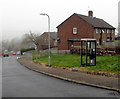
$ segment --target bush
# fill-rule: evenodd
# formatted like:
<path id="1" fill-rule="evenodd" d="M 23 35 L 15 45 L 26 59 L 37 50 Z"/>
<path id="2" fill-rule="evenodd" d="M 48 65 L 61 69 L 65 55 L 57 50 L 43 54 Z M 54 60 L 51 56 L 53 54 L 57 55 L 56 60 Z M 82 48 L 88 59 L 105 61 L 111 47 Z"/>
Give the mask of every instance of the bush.
<path id="1" fill-rule="evenodd" d="M 20 50 L 22 56 L 23 52 L 32 51 L 30 50 L 35 50 L 35 48 L 27 48 L 25 49 L 26 48 Z"/>

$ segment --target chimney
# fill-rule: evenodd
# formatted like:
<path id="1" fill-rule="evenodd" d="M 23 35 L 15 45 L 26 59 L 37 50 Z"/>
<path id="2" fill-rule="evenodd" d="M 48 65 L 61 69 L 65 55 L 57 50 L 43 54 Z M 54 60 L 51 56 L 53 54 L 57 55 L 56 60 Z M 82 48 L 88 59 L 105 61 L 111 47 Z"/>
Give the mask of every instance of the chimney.
<path id="1" fill-rule="evenodd" d="M 93 17 L 93 11 L 91 10 L 89 11 L 88 12 L 88 16 Z"/>

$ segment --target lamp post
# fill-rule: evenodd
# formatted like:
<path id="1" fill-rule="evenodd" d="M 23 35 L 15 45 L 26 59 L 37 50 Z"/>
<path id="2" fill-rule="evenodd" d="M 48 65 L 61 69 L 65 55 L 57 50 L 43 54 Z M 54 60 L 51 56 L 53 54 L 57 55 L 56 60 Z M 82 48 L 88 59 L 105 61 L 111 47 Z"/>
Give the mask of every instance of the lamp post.
<path id="1" fill-rule="evenodd" d="M 48 17 L 48 55 L 49 53 L 48 60 L 48 66 L 52 65 L 51 64 L 50 61 L 51 56 L 50 58 L 50 50 L 51 52 L 50 47 L 50 19 L 49 15 L 44 13 L 40 13 L 40 15 L 43 15 Z"/>

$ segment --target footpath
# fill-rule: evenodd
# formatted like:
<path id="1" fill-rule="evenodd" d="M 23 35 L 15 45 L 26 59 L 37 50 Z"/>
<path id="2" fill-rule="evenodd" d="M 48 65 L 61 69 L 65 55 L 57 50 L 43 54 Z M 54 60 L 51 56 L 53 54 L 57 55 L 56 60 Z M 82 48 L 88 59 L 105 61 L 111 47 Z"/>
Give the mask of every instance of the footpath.
<path id="1" fill-rule="evenodd" d="M 109 77 L 98 75 L 93 75 L 85 73 L 74 71 L 65 70 L 61 68 L 56 68 L 50 67 L 43 65 L 42 65 L 38 63 L 34 63 L 32 60 L 28 59 L 18 59 L 18 62 L 22 65 L 28 68 L 29 69 L 43 74 L 54 77 L 64 80 L 69 81 L 76 83 L 82 84 L 84 85 L 97 87 L 106 89 L 118 91 L 120 92 L 119 82 L 120 80 L 118 77 Z"/>

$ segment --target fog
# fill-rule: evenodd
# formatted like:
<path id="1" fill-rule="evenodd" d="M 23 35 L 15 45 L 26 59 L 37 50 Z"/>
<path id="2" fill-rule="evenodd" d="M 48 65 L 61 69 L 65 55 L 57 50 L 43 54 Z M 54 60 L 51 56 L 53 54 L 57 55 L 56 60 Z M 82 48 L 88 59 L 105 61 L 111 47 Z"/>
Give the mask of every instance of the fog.
<path id="1" fill-rule="evenodd" d="M 118 21 L 120 24 L 120 2 L 119 0 L 118 7 Z"/>
<path id="2" fill-rule="evenodd" d="M 118 9 L 118 30 L 120 36 L 120 2 L 119 0 Z"/>
<path id="3" fill-rule="evenodd" d="M 103 19 L 115 27 L 115 28 L 118 27 L 118 2 L 119 0 L 77 0 L 0 0 L 0 40 L 1 38 L 4 40 L 10 40 L 17 37 L 18 38 L 22 36 L 23 34 L 27 33 L 31 30 L 32 32 L 40 34 L 44 32 L 48 31 L 47 22 L 47 17 L 45 16 L 40 16 L 40 13 L 47 13 L 50 17 L 51 27 L 51 31 L 55 32 L 57 31 L 56 27 L 62 22 L 74 13 L 80 13 L 78 14 L 88 15 L 88 10 L 93 10 L 93 16 L 96 17 Z"/>

